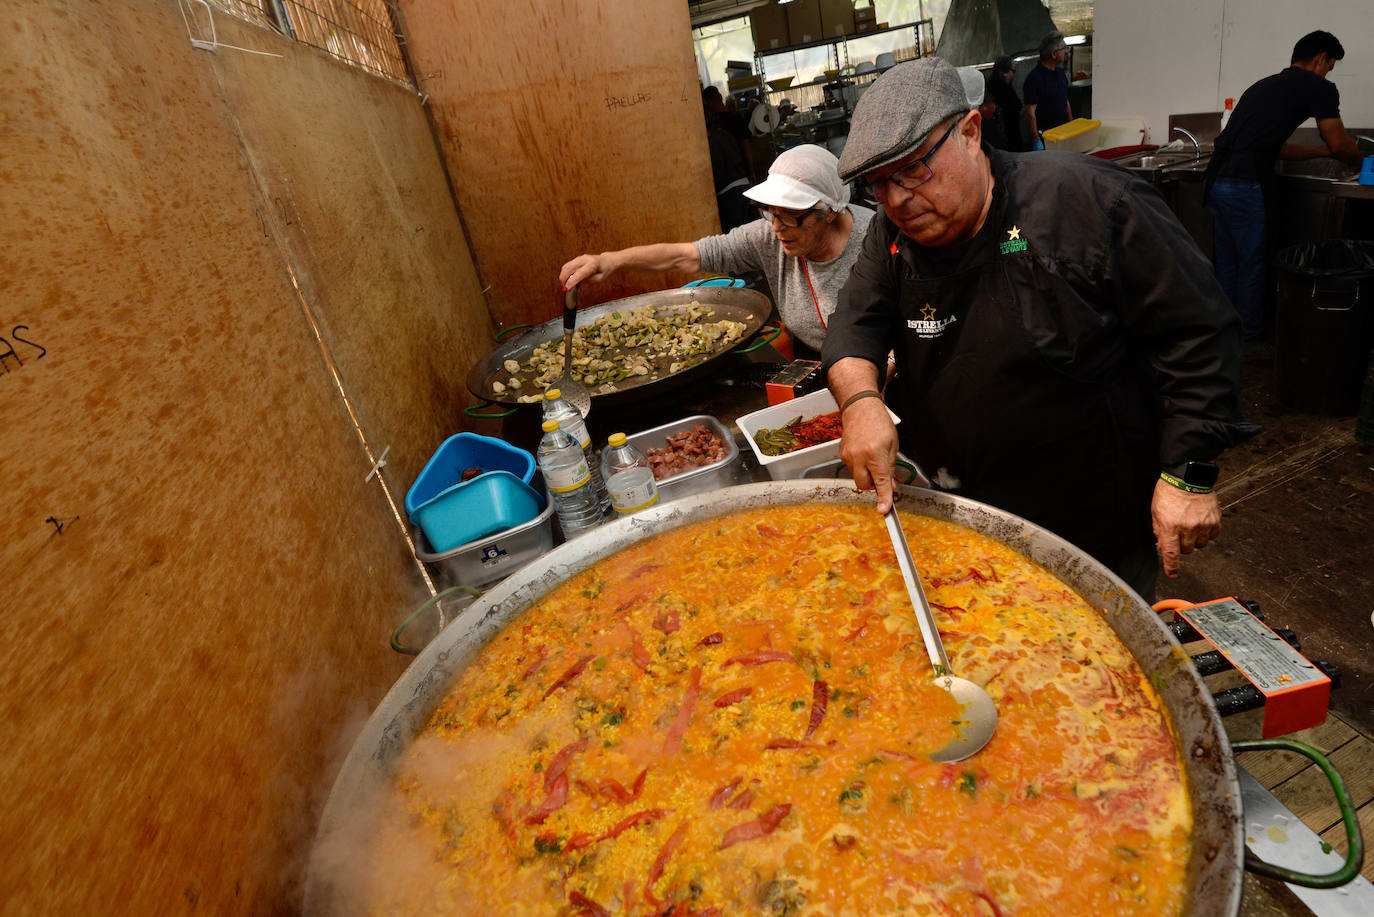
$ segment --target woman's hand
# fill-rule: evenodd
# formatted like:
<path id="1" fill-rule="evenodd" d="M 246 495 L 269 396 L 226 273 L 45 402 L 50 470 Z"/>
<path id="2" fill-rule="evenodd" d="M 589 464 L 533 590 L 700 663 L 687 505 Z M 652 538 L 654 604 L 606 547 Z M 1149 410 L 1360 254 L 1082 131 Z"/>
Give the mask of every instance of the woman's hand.
<path id="1" fill-rule="evenodd" d="M 615 272 L 616 267 L 606 253 L 600 255 L 582 254 L 564 264 L 560 270 L 559 279 L 564 290 L 575 288 L 585 280 L 600 282 Z"/>

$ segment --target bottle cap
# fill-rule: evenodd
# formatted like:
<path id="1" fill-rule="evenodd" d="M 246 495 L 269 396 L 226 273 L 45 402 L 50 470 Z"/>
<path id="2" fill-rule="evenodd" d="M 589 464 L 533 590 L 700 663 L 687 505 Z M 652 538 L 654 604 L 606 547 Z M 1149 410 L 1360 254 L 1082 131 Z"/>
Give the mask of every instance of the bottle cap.
<path id="1" fill-rule="evenodd" d="M 608 439 L 608 445 L 612 447 L 617 447 L 625 445 L 627 440 L 626 435 L 622 432 L 617 432 L 610 435 Z"/>
<path id="2" fill-rule="evenodd" d="M 555 419 L 548 419 L 543 422 L 542 427 L 543 432 L 548 433 L 559 429 L 559 422 Z"/>
<path id="3" fill-rule="evenodd" d="M 562 397 L 562 393 L 560 389 L 556 388 L 553 388 L 546 391 L 544 395 L 545 399 L 549 401 L 556 400 Z"/>
<path id="4" fill-rule="evenodd" d="M 1229 111 L 1233 109 L 1235 98 L 1225 98 L 1225 109 Z"/>

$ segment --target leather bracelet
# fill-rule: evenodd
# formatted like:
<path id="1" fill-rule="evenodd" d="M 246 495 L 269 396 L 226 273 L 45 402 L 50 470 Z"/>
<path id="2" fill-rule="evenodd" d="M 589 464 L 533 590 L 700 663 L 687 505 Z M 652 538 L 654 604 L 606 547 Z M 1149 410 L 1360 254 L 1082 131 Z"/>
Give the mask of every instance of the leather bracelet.
<path id="1" fill-rule="evenodd" d="M 882 394 L 876 390 L 865 390 L 850 396 L 841 406 L 840 409 L 841 414 L 849 407 L 856 402 L 865 398 L 872 397 L 882 399 Z"/>
<path id="2" fill-rule="evenodd" d="M 1167 472 L 1160 472 L 1160 479 L 1174 487 L 1193 494 L 1207 494 L 1212 493 L 1213 487 L 1206 487 L 1190 484 L 1178 477 Z"/>

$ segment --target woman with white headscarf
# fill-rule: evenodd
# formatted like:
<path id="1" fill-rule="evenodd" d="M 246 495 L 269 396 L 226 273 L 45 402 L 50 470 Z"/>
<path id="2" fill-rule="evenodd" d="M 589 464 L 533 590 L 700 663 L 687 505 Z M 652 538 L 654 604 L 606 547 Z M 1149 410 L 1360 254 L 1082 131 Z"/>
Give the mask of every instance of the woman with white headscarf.
<path id="1" fill-rule="evenodd" d="M 599 282 L 624 269 L 731 274 L 757 270 L 766 276 L 783 322 L 795 341 L 818 353 L 839 293 L 856 259 L 873 210 L 849 202 L 849 189 L 838 177 L 836 156 L 820 146 L 802 145 L 781 153 L 770 168 L 768 179 L 744 192 L 759 210 L 760 218 L 722 235 L 707 236 L 694 242 L 658 243 L 609 252 L 581 255 L 562 266 L 559 279 L 567 290 L 585 281 Z"/>

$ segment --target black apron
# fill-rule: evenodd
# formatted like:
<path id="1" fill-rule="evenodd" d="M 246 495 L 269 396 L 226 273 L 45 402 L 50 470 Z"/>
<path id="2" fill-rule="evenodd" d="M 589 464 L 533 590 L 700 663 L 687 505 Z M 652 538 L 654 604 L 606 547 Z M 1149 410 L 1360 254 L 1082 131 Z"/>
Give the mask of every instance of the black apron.
<path id="1" fill-rule="evenodd" d="M 904 453 L 914 456 L 933 479 L 943 469 L 947 489 L 1025 517 L 1076 544 L 1133 583 L 1141 581 L 1141 563 L 1149 564 L 1145 579 L 1153 583 L 1154 553 L 1149 508 L 1158 471 L 1159 409 L 1148 365 L 1132 357 L 1123 329 L 1114 348 L 1094 348 L 1117 353 L 1120 358 L 1098 359 L 1065 353 L 1063 335 L 1055 335 L 1053 299 L 1057 279 L 1033 272 L 1042 289 L 1019 289 L 1010 281 L 1010 259 L 1034 256 L 1005 230 L 998 205 L 953 274 L 921 279 L 906 261 L 899 302 L 902 322 L 894 409 L 904 421 L 898 428 Z"/>

